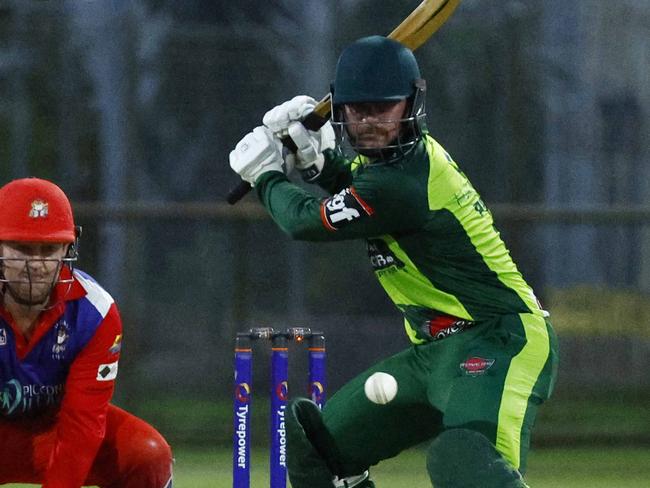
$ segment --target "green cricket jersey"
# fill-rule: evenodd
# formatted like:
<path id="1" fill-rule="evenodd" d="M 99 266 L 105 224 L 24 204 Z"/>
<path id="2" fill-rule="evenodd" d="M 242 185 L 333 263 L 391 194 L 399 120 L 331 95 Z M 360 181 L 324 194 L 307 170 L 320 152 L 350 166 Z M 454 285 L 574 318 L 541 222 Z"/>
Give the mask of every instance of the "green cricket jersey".
<path id="1" fill-rule="evenodd" d="M 360 157 L 350 162 L 331 151 L 326 151 L 326 164 L 317 182 L 333 196 L 323 199 L 316 197 L 293 184 L 281 172 L 264 173 L 254 185 L 259 197 L 278 225 L 295 239 L 322 241 L 362 238 L 367 240 L 370 261 L 381 284 L 405 318 L 406 330 L 412 342 L 417 343 L 438 339 L 479 321 L 507 314 L 529 313 L 541 316 L 548 315 L 540 307 L 531 289 L 523 279 L 493 223 L 491 214 L 470 182 L 439 143 L 427 134 L 412 152 L 397 162 L 369 164 Z"/>

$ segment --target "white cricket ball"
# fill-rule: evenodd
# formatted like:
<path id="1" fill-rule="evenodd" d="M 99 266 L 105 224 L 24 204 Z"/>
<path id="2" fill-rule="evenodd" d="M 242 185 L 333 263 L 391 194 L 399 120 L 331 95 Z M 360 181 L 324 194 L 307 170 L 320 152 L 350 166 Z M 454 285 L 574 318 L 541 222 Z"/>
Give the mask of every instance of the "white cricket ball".
<path id="1" fill-rule="evenodd" d="M 383 405 L 393 400 L 397 394 L 398 388 L 397 382 L 393 376 L 387 373 L 381 372 L 376 372 L 367 379 L 364 385 L 364 391 L 368 399 L 374 403 Z"/>

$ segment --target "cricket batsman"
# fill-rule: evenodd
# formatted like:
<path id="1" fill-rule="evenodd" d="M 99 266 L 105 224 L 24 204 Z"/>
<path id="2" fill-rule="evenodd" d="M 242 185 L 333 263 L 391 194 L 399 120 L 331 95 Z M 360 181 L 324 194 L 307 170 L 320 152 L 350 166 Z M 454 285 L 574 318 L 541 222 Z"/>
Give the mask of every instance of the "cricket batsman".
<path id="1" fill-rule="evenodd" d="M 278 226 L 294 239 L 317 241 L 366 239 L 370 263 L 380 283 L 404 317 L 404 326 L 412 346 L 359 374 L 333 395 L 321 413 L 308 399 L 292 400 L 287 413 L 287 453 L 289 477 L 293 488 L 374 487 L 368 468 L 422 442 L 428 441 L 426 468 L 435 488 L 514 488 L 527 486 L 523 480 L 531 433 L 538 407 L 549 398 L 557 375 L 557 342 L 548 317 L 514 263 L 495 226 L 490 212 L 458 164 L 428 132 L 425 123 L 425 84 L 413 53 L 398 42 L 373 35 L 348 45 L 339 57 L 331 90 L 332 119 L 317 131 L 308 131 L 300 122 L 317 104 L 311 97 L 298 96 L 266 112 L 262 125 L 244 137 L 230 154 L 230 167 L 251 185 Z M 330 196 L 319 198 L 290 182 L 285 172 L 293 163 L 306 181 L 320 185 Z M 289 136 L 298 148 L 296 156 L 283 160 L 280 137 Z"/>
<path id="2" fill-rule="evenodd" d="M 172 454 L 167 442 L 154 428 L 140 419 L 109 403 L 113 394 L 122 342 L 122 326 L 119 313 L 112 297 L 89 275 L 72 267 L 77 258 L 79 228 L 75 226 L 70 202 L 62 190 L 51 181 L 35 178 L 13 180 L 0 189 L 0 483 L 36 483 L 45 488 L 78 488 L 84 485 L 96 485 L 103 488 L 172 488 Z"/>

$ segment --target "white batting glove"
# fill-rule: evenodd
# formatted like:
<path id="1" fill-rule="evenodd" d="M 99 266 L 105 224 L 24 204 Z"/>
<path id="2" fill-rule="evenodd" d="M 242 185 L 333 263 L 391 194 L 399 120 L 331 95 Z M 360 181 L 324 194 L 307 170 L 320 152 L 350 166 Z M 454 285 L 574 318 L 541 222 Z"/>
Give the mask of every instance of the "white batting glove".
<path id="1" fill-rule="evenodd" d="M 326 149 L 333 149 L 335 146 L 335 133 L 329 120 L 319 131 L 311 131 L 306 128 L 299 122 L 294 122 L 288 126 L 288 135 L 293 140 L 297 147 L 295 166 L 301 173 L 304 180 L 308 182 L 314 181 L 321 174 L 324 164 L 324 159 L 323 151 Z"/>
<path id="2" fill-rule="evenodd" d="M 281 138 L 288 134 L 287 130 L 289 125 L 294 122 L 303 120 L 309 113 L 313 111 L 317 103 L 314 98 L 304 95 L 299 95 L 283 103 L 266 112 L 263 118 L 263 124 Z"/>
<path id="3" fill-rule="evenodd" d="M 263 174 L 270 171 L 276 171 L 283 172 L 282 144 L 267 127 L 259 126 L 242 138 L 237 144 L 234 150 L 230 152 L 229 159 L 231 168 L 244 180 L 253 186 L 258 178 Z"/>
<path id="4" fill-rule="evenodd" d="M 332 125 L 328 122 L 318 131 L 309 131 L 300 123 L 308 114 L 312 112 L 317 104 L 316 100 L 306 95 L 299 95 L 275 107 L 266 113 L 263 118 L 263 123 L 280 138 L 288 136 L 293 140 L 298 149 L 295 160 L 291 155 L 286 157 L 287 163 L 291 162 L 300 172 L 305 181 L 310 182 L 317 178 L 321 173 L 324 163 L 323 150 L 335 147 L 335 137 Z"/>

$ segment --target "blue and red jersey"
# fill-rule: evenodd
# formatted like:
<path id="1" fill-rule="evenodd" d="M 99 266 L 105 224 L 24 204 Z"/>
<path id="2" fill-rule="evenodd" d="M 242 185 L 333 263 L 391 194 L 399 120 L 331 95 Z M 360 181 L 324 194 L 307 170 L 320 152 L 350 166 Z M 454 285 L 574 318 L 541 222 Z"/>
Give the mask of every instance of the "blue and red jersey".
<path id="1" fill-rule="evenodd" d="M 58 283 L 52 292 L 52 307 L 42 312 L 31 337 L 26 339 L 15 324 L 10 314 L 0 304 L 0 422 L 35 417 L 52 416 L 57 425 L 57 441 L 52 453 L 43 486 L 81 486 L 90 468 L 105 434 L 107 408 L 113 393 L 121 346 L 122 326 L 118 310 L 112 297 L 90 276 L 78 270 L 73 273 L 64 267 L 61 278 L 73 278 L 72 283 Z"/>

